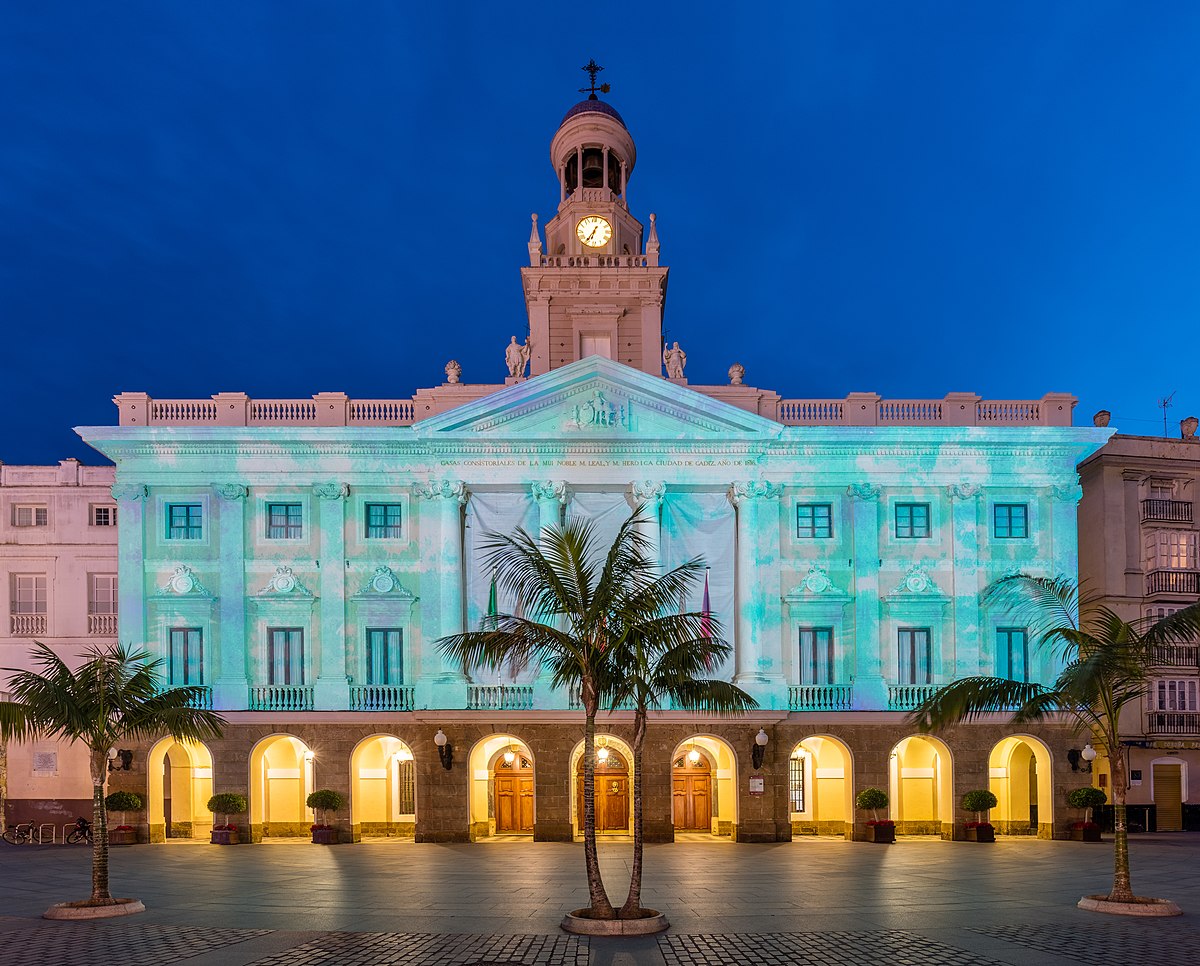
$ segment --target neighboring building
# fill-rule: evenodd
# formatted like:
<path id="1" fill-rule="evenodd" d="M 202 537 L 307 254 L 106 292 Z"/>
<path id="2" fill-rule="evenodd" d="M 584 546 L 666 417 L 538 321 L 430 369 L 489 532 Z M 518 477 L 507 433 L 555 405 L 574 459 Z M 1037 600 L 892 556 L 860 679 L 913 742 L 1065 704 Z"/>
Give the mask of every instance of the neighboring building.
<path id="1" fill-rule="evenodd" d="M 1197 558 L 1197 502 L 1200 498 L 1200 447 L 1194 419 L 1183 420 L 1182 438 L 1116 435 L 1079 466 L 1084 494 L 1080 506 L 1080 575 L 1085 591 L 1097 595 L 1124 620 L 1160 617 L 1200 601 L 1200 565 Z M 1129 804 L 1155 806 L 1152 810 L 1138 809 L 1160 832 L 1183 829 L 1186 804 L 1200 805 L 1200 641 L 1160 649 L 1143 703 L 1127 707 L 1120 724 L 1130 776 Z M 1111 794 L 1110 778 L 1103 759 L 1097 759 L 1096 783 Z M 1200 815 L 1189 816 L 1188 828 L 1200 828 Z"/>
<path id="2" fill-rule="evenodd" d="M 150 838 L 199 830 L 210 790 L 248 793 L 252 836 L 308 834 L 307 790 L 332 786 L 351 797 L 346 835 L 414 832 L 420 841 L 462 841 L 500 832 L 567 841 L 578 831 L 582 727 L 574 696 L 553 690 L 535 667 L 490 674 L 444 662 L 433 644 L 441 636 L 480 625 L 491 583 L 478 546 L 487 531 L 531 530 L 583 515 L 610 536 L 636 503 L 649 508 L 646 530 L 666 567 L 701 553 L 708 561 L 711 603 L 735 649 L 730 665 L 714 670 L 755 694 L 762 710 L 741 719 L 706 719 L 681 709 L 654 715 L 646 746 L 647 837 L 668 841 L 678 829 L 773 842 L 800 832 L 864 834 L 852 797 L 865 786 L 889 787 L 901 831 L 955 836 L 972 816 L 958 808 L 963 791 L 991 784 L 1003 802 L 992 818 L 1009 833 L 1063 834 L 1071 733 L 1061 724 L 1019 733 L 1000 716 L 936 737 L 915 736 L 904 714 L 938 686 L 964 675 L 997 672 L 1051 681 L 1057 669 L 1004 614 L 980 609 L 980 590 L 1012 569 L 1075 574 L 1077 463 L 1107 439 L 1108 430 L 1071 427 L 1072 397 L 1053 393 L 1032 401 L 985 401 L 967 392 L 932 400 L 883 400 L 868 392 L 831 400 L 791 399 L 744 384 L 745 367 L 731 364 L 729 385 L 689 385 L 684 352 L 661 341 L 667 279 L 653 217 L 646 232 L 626 205 L 636 150 L 621 117 L 607 104 L 590 98 L 569 111 L 550 145 L 561 201 L 542 238 L 535 221 L 522 278 L 529 319 L 528 342 L 493 333 L 509 374 L 502 384 L 462 384 L 458 363 L 446 364 L 447 382 L 406 399 L 360 400 L 325 392 L 304 400 L 256 400 L 235 392 L 200 400 L 161 400 L 133 392 L 118 395 L 119 426 L 80 428 L 81 437 L 118 464 L 121 640 L 147 642 L 174 683 L 198 685 L 231 722 L 220 742 L 184 747 L 167 740 L 133 749 L 133 767 L 115 780 L 147 794 Z M 629 712 L 600 718 L 608 756 L 597 775 L 598 824 L 605 833 L 629 829 Z M 751 750 L 760 727 L 768 739 L 762 770 L 752 768 Z M 433 739 L 440 729 L 454 751 L 444 770 Z"/>
<path id="3" fill-rule="evenodd" d="M 90 467 L 68 458 L 56 466 L 0 466 L 0 603 L 5 615 L 0 628 L 0 668 L 30 668 L 30 644 L 34 639 L 47 644 L 69 662 L 92 645 L 117 642 L 117 506 L 110 492 L 116 472 L 112 466 Z M 92 793 L 86 755 L 76 748 L 43 741 L 8 748 L 6 769 L 0 770 L 0 798 L 7 798 L 6 821 L 42 821 L 61 826 L 90 813 Z"/>

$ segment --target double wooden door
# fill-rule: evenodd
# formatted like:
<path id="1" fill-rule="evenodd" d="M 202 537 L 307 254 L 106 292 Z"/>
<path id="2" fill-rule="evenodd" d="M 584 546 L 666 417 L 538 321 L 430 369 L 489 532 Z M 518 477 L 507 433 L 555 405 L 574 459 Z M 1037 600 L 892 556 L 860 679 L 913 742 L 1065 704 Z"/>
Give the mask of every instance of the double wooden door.
<path id="1" fill-rule="evenodd" d="M 532 833 L 534 821 L 534 786 L 532 764 L 526 757 L 518 755 L 512 763 L 506 763 L 502 758 L 497 762 L 494 781 L 496 833 Z"/>
<path id="2" fill-rule="evenodd" d="M 712 801 L 712 778 L 710 764 L 703 755 L 694 763 L 685 755 L 677 759 L 672 768 L 673 822 L 675 829 L 682 831 L 711 831 Z"/>
<path id="3" fill-rule="evenodd" d="M 597 762 L 594 779 L 595 809 L 595 827 L 597 832 L 625 832 L 629 830 L 630 795 L 628 766 L 623 757 L 610 749 L 606 761 Z M 583 827 L 584 793 L 583 763 L 581 758 L 577 774 L 577 821 L 581 832 Z"/>

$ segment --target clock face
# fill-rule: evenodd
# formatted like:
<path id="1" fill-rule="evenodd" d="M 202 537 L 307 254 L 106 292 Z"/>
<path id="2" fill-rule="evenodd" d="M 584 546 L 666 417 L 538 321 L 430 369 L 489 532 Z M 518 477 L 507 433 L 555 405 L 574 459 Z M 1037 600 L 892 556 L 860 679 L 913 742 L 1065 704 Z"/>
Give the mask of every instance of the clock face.
<path id="1" fill-rule="evenodd" d="M 607 244 L 612 234 L 612 228 L 608 221 L 602 217 L 593 215 L 583 218 L 577 225 L 577 236 L 584 245 L 593 248 L 600 248 Z"/>

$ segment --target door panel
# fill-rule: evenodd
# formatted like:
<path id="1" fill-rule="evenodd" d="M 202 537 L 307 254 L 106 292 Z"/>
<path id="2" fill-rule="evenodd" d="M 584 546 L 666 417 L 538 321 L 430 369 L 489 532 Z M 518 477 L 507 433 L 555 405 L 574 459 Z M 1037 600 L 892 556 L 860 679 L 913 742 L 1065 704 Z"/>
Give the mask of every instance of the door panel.
<path id="1" fill-rule="evenodd" d="M 1180 831 L 1182 827 L 1181 765 L 1176 764 L 1154 764 L 1153 768 L 1154 798 L 1158 831 Z"/>

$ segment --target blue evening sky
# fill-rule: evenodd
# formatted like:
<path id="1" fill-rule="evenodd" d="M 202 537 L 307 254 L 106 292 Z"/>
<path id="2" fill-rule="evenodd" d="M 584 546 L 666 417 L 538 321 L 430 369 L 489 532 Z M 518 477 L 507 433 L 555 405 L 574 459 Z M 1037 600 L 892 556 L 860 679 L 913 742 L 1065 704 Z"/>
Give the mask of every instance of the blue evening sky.
<path id="1" fill-rule="evenodd" d="M 0 458 L 9 464 L 98 459 L 69 428 L 116 421 L 111 395 L 131 389 L 170 399 L 238 389 L 259 397 L 306 397 L 324 389 L 392 399 L 441 382 L 446 360 L 459 359 L 467 382 L 501 382 L 504 344 L 527 329 L 519 280 L 533 210 L 544 224 L 558 203 L 548 141 L 587 78 L 578 67 L 595 56 L 639 149 L 628 197 L 639 220 L 657 212 L 664 264 L 671 266 L 666 331 L 688 351 L 691 382 L 724 382 L 730 362 L 744 363 L 748 382 L 793 397 L 840 397 L 853 389 L 926 399 L 965 389 L 993 399 L 1036 398 L 1051 390 L 1078 394 L 1077 424 L 1106 407 L 1122 432 L 1162 433 L 1156 398 L 1177 390 L 1169 425 L 1200 409 L 1196 359 L 1200 313 L 1200 5 L 1189 2 L 794 3 L 462 4 L 381 2 L 53 2 L 6 5 L 0 16 L 0 370 Z"/>

